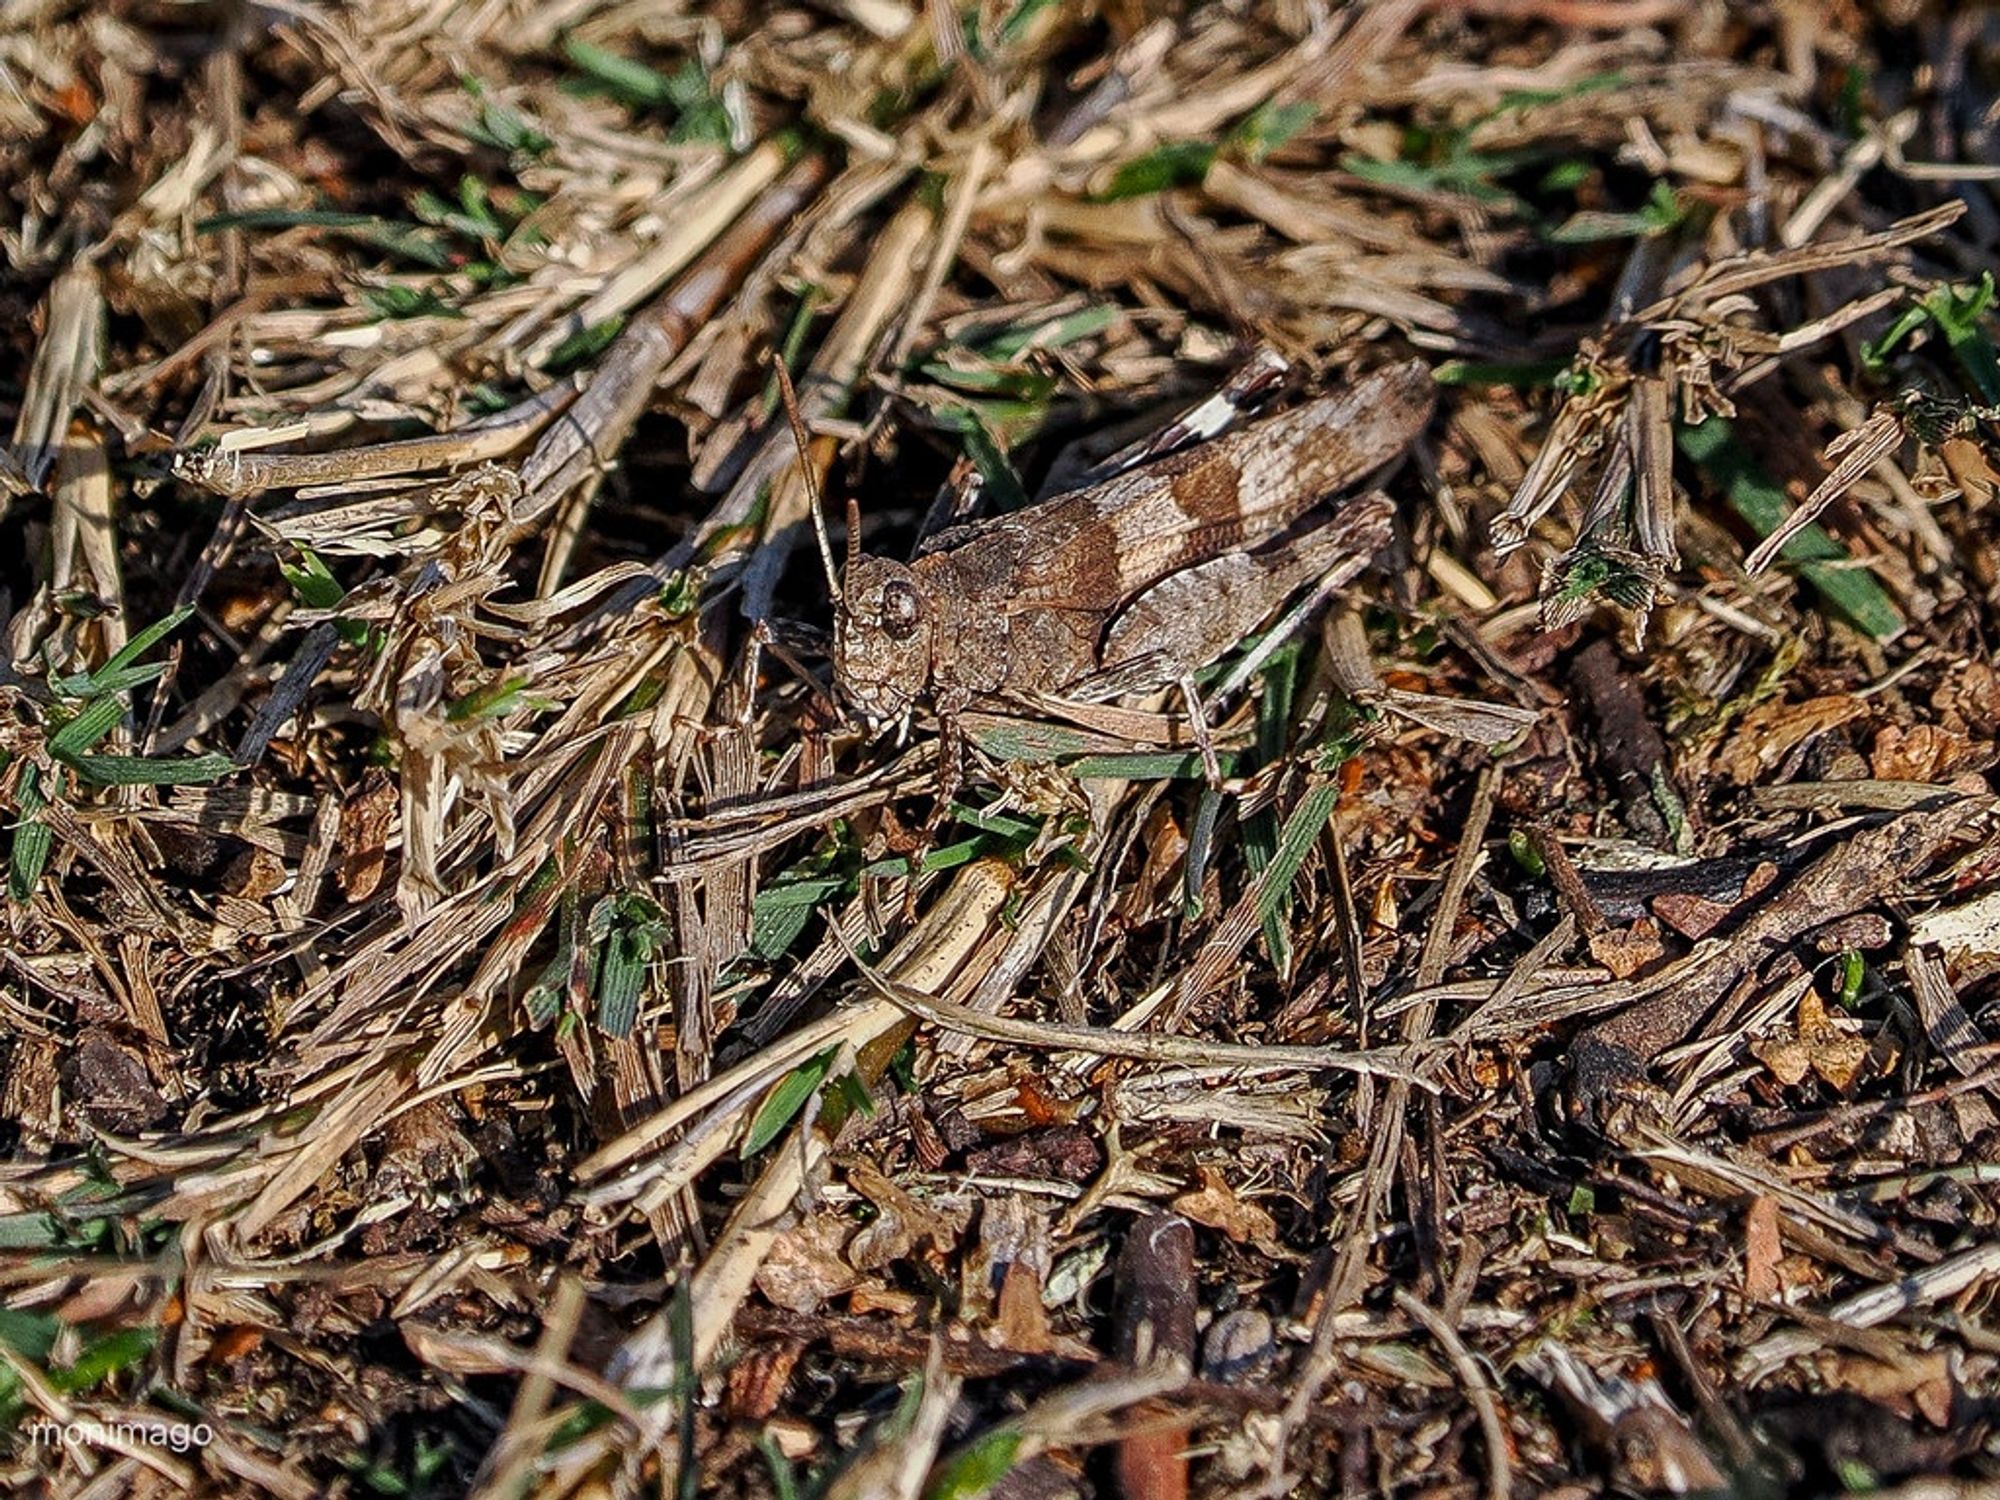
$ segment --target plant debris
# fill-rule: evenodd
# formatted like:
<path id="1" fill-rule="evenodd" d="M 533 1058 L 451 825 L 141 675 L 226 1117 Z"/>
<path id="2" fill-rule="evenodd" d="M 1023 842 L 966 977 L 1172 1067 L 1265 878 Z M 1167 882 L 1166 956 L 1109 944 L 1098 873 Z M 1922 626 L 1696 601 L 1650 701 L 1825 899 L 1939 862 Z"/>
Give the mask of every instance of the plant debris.
<path id="1" fill-rule="evenodd" d="M 1942 3 L 1693 6 L 1634 0 L 512 6 L 51 4 L 0 20 L 7 447 L 0 449 L 0 840 L 8 870 L 0 975 L 0 1411 L 7 1483 L 32 1494 L 924 1497 L 1973 1493 L 2000 1482 L 2000 864 L 1995 242 L 2000 16 Z M 931 702 L 875 724 L 835 669 L 838 559 L 935 557 L 940 533 L 1160 464 L 1339 395 L 1397 369 L 1412 419 L 1365 488 L 1367 547 L 1278 600 L 1219 658 L 1073 701 Z"/>

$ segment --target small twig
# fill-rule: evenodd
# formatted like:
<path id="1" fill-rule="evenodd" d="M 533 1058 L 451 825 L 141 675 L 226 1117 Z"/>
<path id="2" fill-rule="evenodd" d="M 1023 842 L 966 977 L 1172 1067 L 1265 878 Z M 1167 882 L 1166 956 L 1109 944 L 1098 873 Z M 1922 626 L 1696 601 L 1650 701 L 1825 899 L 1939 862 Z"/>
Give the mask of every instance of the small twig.
<path id="1" fill-rule="evenodd" d="M 1539 825 L 1528 830 L 1528 837 L 1551 882 L 1579 931 L 1587 938 L 1605 932 L 1610 924 L 1552 829 Z"/>
<path id="2" fill-rule="evenodd" d="M 1481 1428 L 1487 1459 L 1487 1493 L 1491 1500 L 1504 1500 L 1511 1494 L 1512 1478 L 1506 1431 L 1500 1417 L 1492 1387 L 1481 1366 L 1455 1330 L 1442 1316 L 1402 1287 L 1394 1291 L 1395 1304 L 1430 1333 L 1450 1359 L 1475 1410 Z"/>
<path id="3" fill-rule="evenodd" d="M 1899 1313 L 1945 1301 L 1981 1282 L 2000 1277 L 2000 1242 L 1987 1242 L 1887 1284 L 1852 1296 L 1825 1310 L 1824 1318 L 1857 1329 L 1873 1329 Z M 1751 1347 L 1742 1360 L 1739 1373 L 1745 1385 L 1755 1385 L 1790 1359 L 1819 1347 L 1822 1340 L 1813 1332 L 1789 1330 L 1767 1337 Z"/>
<path id="4" fill-rule="evenodd" d="M 548 388 L 495 418 L 452 431 L 363 447 L 308 454 L 269 454 L 234 448 L 177 453 L 172 466 L 178 477 L 229 498 L 271 489 L 340 484 L 472 465 L 510 455 L 573 401 L 579 389 L 574 381 L 564 381 Z"/>
<path id="5" fill-rule="evenodd" d="M 1192 1067 L 1224 1067 L 1263 1071 L 1334 1070 L 1392 1078 L 1430 1092 L 1439 1086 L 1417 1070 L 1412 1048 L 1354 1049 L 1292 1045 L 1256 1045 L 1201 1041 L 1192 1038 L 990 1016 L 891 981 L 868 964 L 850 944 L 848 950 L 860 974 L 877 993 L 921 1020 L 951 1031 L 1043 1050 L 1076 1050 L 1111 1057 Z"/>

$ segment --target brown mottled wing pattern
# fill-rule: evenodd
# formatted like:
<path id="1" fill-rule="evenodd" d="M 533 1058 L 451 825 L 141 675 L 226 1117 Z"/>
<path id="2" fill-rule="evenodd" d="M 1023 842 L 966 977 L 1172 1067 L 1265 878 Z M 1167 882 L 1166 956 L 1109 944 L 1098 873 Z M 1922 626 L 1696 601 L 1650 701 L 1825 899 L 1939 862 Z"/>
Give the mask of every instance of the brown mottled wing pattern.
<path id="1" fill-rule="evenodd" d="M 955 570 L 968 583 L 990 571 L 967 553 L 993 547 L 1006 555 L 990 572 L 1013 607 L 1108 611 L 1181 568 L 1275 537 L 1322 499 L 1397 457 L 1429 421 L 1434 398 L 1428 369 L 1415 361 L 1377 371 L 1351 388 L 1022 513 L 1019 527 L 989 524 L 982 539 L 954 549 Z"/>
<path id="2" fill-rule="evenodd" d="M 1099 646 L 1097 671 L 1132 680 L 1134 664 L 1149 659 L 1156 663 L 1153 684 L 1169 682 L 1219 657 L 1272 613 L 1275 604 L 1317 579 L 1340 583 L 1360 572 L 1390 537 L 1393 507 L 1380 492 L 1343 504 L 1326 523 L 1299 537 L 1256 551 L 1234 551 L 1172 574 L 1134 598 L 1114 619 Z"/>

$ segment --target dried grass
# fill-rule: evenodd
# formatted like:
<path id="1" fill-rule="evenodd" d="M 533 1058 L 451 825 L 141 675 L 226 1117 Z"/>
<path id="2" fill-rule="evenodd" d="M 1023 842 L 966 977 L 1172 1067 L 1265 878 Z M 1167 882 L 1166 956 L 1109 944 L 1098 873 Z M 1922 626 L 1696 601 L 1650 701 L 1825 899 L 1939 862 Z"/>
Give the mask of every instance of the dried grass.
<path id="1" fill-rule="evenodd" d="M 1226 4 L 315 5 L 215 10 L 27 2 L 0 19 L 0 142 L 13 443 L 0 452 L 8 895 L 0 1050 L 0 1403 L 13 1426 L 9 1481 L 33 1493 L 1038 1495 L 1823 1491 L 1936 1477 L 1994 1483 L 1996 1182 L 1994 548 L 1991 89 L 2000 23 L 1974 7 L 1673 6 L 1638 0 Z M 1055 483 L 1101 475 L 1414 349 L 1437 368 L 1441 411 L 1389 485 L 1398 537 L 1358 584 L 1313 592 L 1201 684 L 1213 734 L 1190 736 L 1177 696 L 1045 716 L 966 714 L 966 776 L 924 716 L 906 738 L 863 735 L 832 692 L 812 496 L 850 497 L 877 552 Z"/>

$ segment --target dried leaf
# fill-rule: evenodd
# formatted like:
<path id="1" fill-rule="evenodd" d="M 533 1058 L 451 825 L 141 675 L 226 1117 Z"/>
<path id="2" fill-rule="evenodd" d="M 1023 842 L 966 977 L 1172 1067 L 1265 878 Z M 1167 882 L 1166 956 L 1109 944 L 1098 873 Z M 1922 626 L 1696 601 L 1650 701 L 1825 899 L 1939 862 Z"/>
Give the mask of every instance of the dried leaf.
<path id="1" fill-rule="evenodd" d="M 1237 1243 L 1254 1245 L 1272 1254 L 1278 1245 L 1276 1221 L 1262 1208 L 1238 1197 L 1219 1173 L 1205 1165 L 1198 1169 L 1201 1186 L 1174 1199 L 1172 1208 L 1191 1221 L 1222 1232 Z"/>

